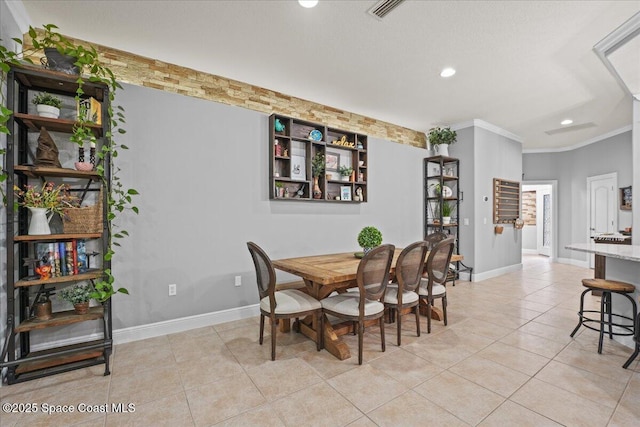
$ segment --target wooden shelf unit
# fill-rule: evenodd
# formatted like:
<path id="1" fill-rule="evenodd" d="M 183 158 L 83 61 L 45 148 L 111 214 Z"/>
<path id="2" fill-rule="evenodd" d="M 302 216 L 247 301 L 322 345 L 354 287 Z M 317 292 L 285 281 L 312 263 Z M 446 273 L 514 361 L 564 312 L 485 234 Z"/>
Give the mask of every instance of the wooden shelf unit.
<path id="1" fill-rule="evenodd" d="M 521 200 L 520 182 L 494 178 L 493 181 L 493 194 L 494 199 L 493 210 L 493 220 L 494 224 L 514 224 L 517 219 L 520 218 Z"/>
<path id="2" fill-rule="evenodd" d="M 109 228 L 105 222 L 101 233 L 61 233 L 45 235 L 28 235 L 29 216 L 27 208 L 6 211 L 6 267 L 7 299 L 2 321 L 7 321 L 5 339 L 0 347 L 7 350 L 0 360 L 0 364 L 7 369 L 6 382 L 12 384 L 96 364 L 105 364 L 105 375 L 109 374 L 109 360 L 112 348 L 112 305 L 110 300 L 89 310 L 87 314 L 79 315 L 70 310 L 54 312 L 51 319 L 43 320 L 31 317 L 35 299 L 51 288 L 58 290 L 68 285 L 84 281 L 92 282 L 104 278 L 104 270 L 111 268 L 111 261 L 102 259 L 101 264 L 80 274 L 59 276 L 42 279 L 35 274 L 33 263 L 39 263 L 37 250 L 38 244 L 64 242 L 83 239 L 95 250 L 105 254 L 108 248 Z M 76 81 L 78 77 L 30 66 L 16 66 L 7 73 L 7 106 L 14 112 L 6 126 L 10 129 L 5 157 L 8 188 L 36 185 L 46 181 L 68 184 L 74 192 L 93 192 L 102 196 L 103 218 L 107 220 L 107 194 L 101 190 L 110 180 L 111 159 L 108 153 L 100 159 L 105 175 L 104 179 L 95 171 L 79 171 L 72 169 L 35 165 L 36 148 L 30 145 L 29 134 L 44 127 L 48 130 L 71 135 L 75 120 L 46 118 L 29 114 L 30 101 L 35 93 L 45 91 L 69 99 L 62 105 L 71 105 L 78 85 Z M 31 346 L 31 331 L 38 330 L 39 342 L 47 345 L 48 329 L 90 321 L 99 321 L 102 338 L 95 341 L 87 341 L 69 346 L 54 346 L 43 351 L 33 352 Z M 91 125 L 92 132 L 98 137 L 97 153 L 101 149 L 102 137 L 108 134 L 110 123 L 106 118 L 109 100 L 107 86 L 86 81 L 83 87 L 87 98 L 91 96 L 102 103 L 102 125 Z M 12 206 L 16 200 L 15 192 L 7 191 L 7 205 Z M 58 245 L 51 245 L 54 251 Z"/>
<path id="3" fill-rule="evenodd" d="M 367 184 L 368 170 L 368 136 L 353 132 L 341 130 L 316 123 L 276 114 L 272 114 L 269 120 L 269 199 L 280 201 L 296 201 L 358 203 L 367 202 L 368 198 Z M 314 183 L 312 172 L 312 160 L 317 153 L 325 155 L 325 171 L 317 178 L 321 194 L 320 198 L 315 198 L 313 193 Z M 338 166 L 350 167 L 354 170 L 349 181 L 341 181 Z M 276 119 L 285 126 L 282 132 L 275 131 Z M 319 131 L 322 137 L 318 140 L 311 139 L 311 134 L 314 130 Z M 350 195 L 350 200 L 342 199 L 343 186 Z M 357 201 L 356 192 L 362 192 L 362 199 Z"/>
<path id="4" fill-rule="evenodd" d="M 433 156 L 424 159 L 423 171 L 424 185 L 424 210 L 423 214 L 424 220 L 424 235 L 426 236 L 435 232 L 442 232 L 456 239 L 454 254 L 459 254 L 460 225 L 459 211 L 462 195 L 459 182 L 460 162 L 458 158 L 439 156 Z M 456 269 L 450 271 L 448 280 L 452 281 L 454 286 L 460 272 L 468 272 L 472 275 L 473 267 L 468 267 L 461 261 L 454 261 Z M 449 224 L 444 224 L 442 206 L 446 202 L 451 208 L 451 217 Z M 444 187 L 451 189 L 451 195 L 446 197 Z"/>

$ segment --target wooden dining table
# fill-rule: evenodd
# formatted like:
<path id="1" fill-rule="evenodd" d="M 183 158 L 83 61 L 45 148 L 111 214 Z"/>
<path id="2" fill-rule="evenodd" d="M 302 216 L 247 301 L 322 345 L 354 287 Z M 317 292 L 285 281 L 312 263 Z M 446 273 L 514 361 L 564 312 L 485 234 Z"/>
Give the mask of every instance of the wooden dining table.
<path id="1" fill-rule="evenodd" d="M 353 252 L 279 259 L 272 261 L 274 268 L 296 275 L 303 279 L 308 293 L 319 300 L 325 298 L 335 291 L 342 292 L 351 287 L 357 287 L 356 276 L 360 259 L 356 258 Z M 339 337 L 351 331 L 351 323 L 331 324 L 324 314 L 324 348 L 339 359 L 344 360 L 350 358 L 350 351 L 348 345 Z M 316 325 L 312 315 L 299 323 L 301 333 L 315 341 L 317 336 L 319 325 Z M 403 248 L 396 248 L 390 270 L 390 278 L 394 275 L 396 262 Z M 463 261 L 462 255 L 453 254 L 451 261 Z"/>

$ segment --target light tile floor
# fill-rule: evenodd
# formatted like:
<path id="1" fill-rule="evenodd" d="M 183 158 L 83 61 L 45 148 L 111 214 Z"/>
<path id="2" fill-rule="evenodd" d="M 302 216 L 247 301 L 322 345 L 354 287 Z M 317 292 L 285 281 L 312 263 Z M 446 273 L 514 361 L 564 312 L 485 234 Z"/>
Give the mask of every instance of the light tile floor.
<path id="1" fill-rule="evenodd" d="M 590 270 L 549 262 L 544 257 L 524 256 L 523 270 L 480 282 L 459 282 L 455 287 L 449 286 L 449 326 L 434 321 L 431 335 L 426 335 L 426 319 L 422 319 L 422 337 L 415 337 L 415 324 L 409 316 L 403 324 L 403 346 L 395 346 L 395 325 L 386 326 L 387 352 L 381 353 L 378 328 L 366 330 L 363 366 L 357 366 L 357 356 L 340 362 L 325 351 L 316 352 L 314 343 L 295 333 L 277 334 L 277 361 L 271 362 L 269 345 L 258 346 L 258 317 L 115 346 L 111 376 L 104 377 L 100 366 L 0 388 L 0 401 L 74 406 L 74 413 L 0 414 L 0 426 L 9 426 L 422 426 L 426 425 L 469 426 L 640 426 L 640 363 L 637 359 L 626 371 L 621 366 L 632 350 L 606 338 L 603 354 L 597 354 L 597 333 L 584 329 L 573 339 L 568 336 L 576 324 L 581 278 L 591 276 Z M 79 403 L 97 406 L 114 403 L 135 404 L 135 413 L 79 412 Z M 357 355 L 357 337 L 345 336 L 353 352 Z"/>

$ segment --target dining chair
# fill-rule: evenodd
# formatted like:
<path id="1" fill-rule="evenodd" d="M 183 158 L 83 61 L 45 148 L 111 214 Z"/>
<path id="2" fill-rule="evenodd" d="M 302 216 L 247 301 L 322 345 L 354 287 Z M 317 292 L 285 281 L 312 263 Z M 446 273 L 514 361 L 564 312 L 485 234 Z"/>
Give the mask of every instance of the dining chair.
<path id="1" fill-rule="evenodd" d="M 394 284 L 390 284 L 387 288 L 383 300 L 385 307 L 393 313 L 395 312 L 395 319 L 397 326 L 397 345 L 401 346 L 401 324 L 402 312 L 408 308 L 413 308 L 415 313 L 417 334 L 418 338 L 420 335 L 420 323 L 418 303 L 419 303 L 419 297 L 417 291 L 421 281 L 424 265 L 428 250 L 428 242 L 424 241 L 420 241 L 412 244 L 403 249 L 396 262 Z"/>
<path id="2" fill-rule="evenodd" d="M 395 245 L 388 244 L 377 247 L 368 252 L 361 260 L 358 266 L 356 278 L 358 292 L 347 292 L 327 297 L 321 300 L 323 311 L 328 314 L 356 323 L 358 330 L 358 363 L 362 365 L 364 322 L 370 320 L 379 319 L 381 338 L 381 346 L 383 353 L 385 349 L 384 322 L 384 305 L 382 301 L 389 278 L 389 273 L 395 249 Z"/>
<path id="3" fill-rule="evenodd" d="M 431 312 L 435 299 L 441 299 L 443 307 L 444 325 L 447 325 L 447 310 L 446 283 L 449 270 L 449 265 L 454 248 L 455 238 L 450 237 L 439 242 L 430 250 L 426 264 L 427 278 L 422 277 L 421 282 L 418 290 L 419 298 L 426 301 L 427 311 L 427 319 L 428 333 L 431 333 Z"/>
<path id="4" fill-rule="evenodd" d="M 309 315 L 313 315 L 320 331 L 323 331 L 322 317 L 322 307 L 319 301 L 311 296 L 297 289 L 290 289 L 276 290 L 276 274 L 271 261 L 263 249 L 251 241 L 246 243 L 253 260 L 256 271 L 256 276 L 260 300 L 260 333 L 259 344 L 263 344 L 264 327 L 265 317 L 269 317 L 271 324 L 271 359 L 275 361 L 276 331 L 277 319 L 287 319 L 303 317 Z M 318 333 L 316 339 L 317 350 L 320 351 L 322 347 L 322 333 Z"/>
<path id="5" fill-rule="evenodd" d="M 446 233 L 438 231 L 430 234 L 426 236 L 424 240 L 428 243 L 428 250 L 430 250 L 439 242 L 447 238 L 448 236 Z"/>

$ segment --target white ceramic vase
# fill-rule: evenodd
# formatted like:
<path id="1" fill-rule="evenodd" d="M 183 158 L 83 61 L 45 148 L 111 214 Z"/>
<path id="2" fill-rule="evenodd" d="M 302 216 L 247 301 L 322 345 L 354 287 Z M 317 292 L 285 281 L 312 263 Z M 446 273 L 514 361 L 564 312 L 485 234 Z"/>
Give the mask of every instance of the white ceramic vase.
<path id="1" fill-rule="evenodd" d="M 447 157 L 449 156 L 448 149 L 448 144 L 439 144 L 435 146 L 435 152 L 440 156 Z"/>
<path id="2" fill-rule="evenodd" d="M 49 222 L 53 214 L 47 215 L 47 208 L 41 208 L 27 207 L 31 213 L 31 219 L 29 224 L 28 235 L 47 235 L 52 233 L 49 226 Z"/>

